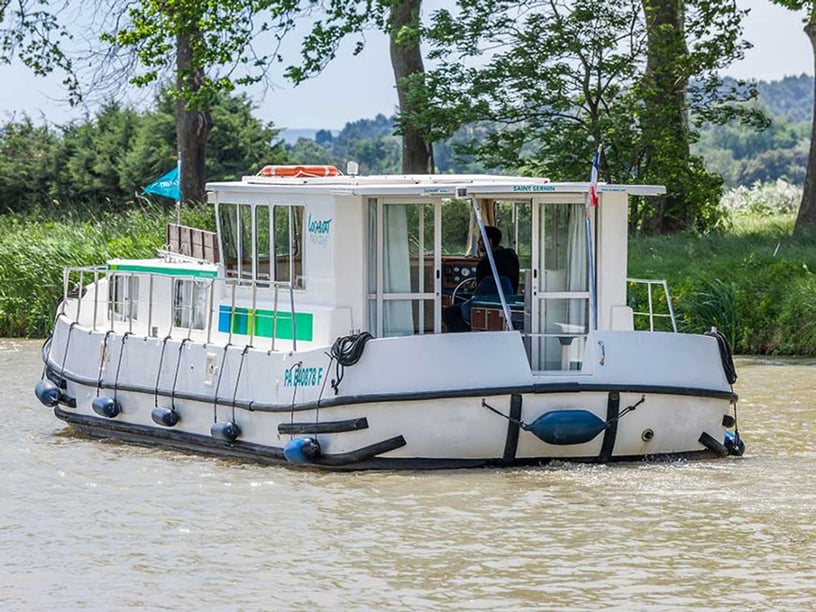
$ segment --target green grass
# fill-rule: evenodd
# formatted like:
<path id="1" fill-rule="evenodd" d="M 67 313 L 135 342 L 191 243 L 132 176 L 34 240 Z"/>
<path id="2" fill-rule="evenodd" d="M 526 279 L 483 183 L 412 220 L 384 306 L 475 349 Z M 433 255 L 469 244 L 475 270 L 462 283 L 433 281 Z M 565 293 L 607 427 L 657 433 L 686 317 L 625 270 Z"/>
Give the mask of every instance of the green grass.
<path id="1" fill-rule="evenodd" d="M 737 216 L 730 231 L 703 236 L 692 233 L 684 233 L 666 237 L 635 237 L 629 243 L 629 276 L 648 278 L 662 278 L 668 281 L 680 327 L 683 331 L 702 332 L 714 325 L 722 330 L 737 352 L 747 354 L 816 355 L 816 256 L 816 241 L 811 239 L 795 240 L 791 237 L 795 215 Z M 642 306 L 643 297 L 641 289 L 631 299 L 631 303 Z"/>
<path id="2" fill-rule="evenodd" d="M 70 213 L 64 216 L 25 215 L 9 214 L 0 217 L 0 337 L 45 337 L 52 327 L 56 304 L 62 293 L 62 271 L 64 267 L 104 264 L 106 260 L 116 257 L 138 258 L 151 257 L 164 243 L 165 223 L 176 220 L 174 210 L 148 204 L 142 207 L 119 213 Z M 212 210 L 189 209 L 185 211 L 181 222 L 201 226 L 202 216 L 212 217 Z"/>

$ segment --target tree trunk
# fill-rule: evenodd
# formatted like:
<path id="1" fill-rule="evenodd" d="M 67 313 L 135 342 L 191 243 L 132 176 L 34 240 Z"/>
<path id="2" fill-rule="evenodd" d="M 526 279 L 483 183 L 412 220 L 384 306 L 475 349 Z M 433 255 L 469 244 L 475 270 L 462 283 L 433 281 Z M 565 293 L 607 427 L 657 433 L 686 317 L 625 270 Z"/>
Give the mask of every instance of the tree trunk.
<path id="1" fill-rule="evenodd" d="M 419 14 L 422 0 L 393 0 L 391 10 L 390 55 L 395 78 L 401 116 L 413 112 L 411 99 L 406 90 L 405 79 L 416 74 L 424 74 L 424 66 L 420 48 L 420 39 L 418 34 Z M 423 134 L 408 121 L 402 124 L 402 172 L 408 174 L 430 174 L 434 172 L 433 152 L 432 145 Z"/>
<path id="2" fill-rule="evenodd" d="M 794 228 L 794 236 L 800 237 L 806 234 L 816 234 L 816 99 L 814 99 L 814 108 L 812 120 L 811 138 L 802 199 L 800 205 Z M 804 30 L 810 41 L 814 51 L 814 56 L 816 60 L 816 25 L 813 14 L 806 24 Z M 816 91 L 816 80 L 813 85 Z"/>
<path id="3" fill-rule="evenodd" d="M 212 127 L 212 120 L 208 108 L 200 103 L 194 105 L 179 99 L 176 103 L 176 127 L 178 152 L 181 162 L 180 188 L 182 201 L 204 201 L 205 197 L 206 167 L 205 162 L 207 137 Z M 191 42 L 196 33 L 186 33 L 177 35 L 177 62 L 176 69 L 177 79 L 176 84 L 178 90 L 194 93 L 200 90 L 203 80 L 203 70 L 199 68 L 192 68 L 192 47 Z"/>
<path id="4" fill-rule="evenodd" d="M 643 82 L 643 97 L 644 107 L 641 121 L 644 144 L 644 179 L 666 185 L 668 193 L 653 200 L 651 215 L 647 211 L 643 224 L 644 231 L 655 233 L 666 233 L 689 227 L 693 222 L 693 215 L 685 205 L 683 179 L 688 171 L 690 156 L 688 111 L 687 100 L 688 75 L 686 69 L 688 50 L 685 39 L 684 16 L 684 0 L 642 0 L 647 30 L 647 60 Z"/>

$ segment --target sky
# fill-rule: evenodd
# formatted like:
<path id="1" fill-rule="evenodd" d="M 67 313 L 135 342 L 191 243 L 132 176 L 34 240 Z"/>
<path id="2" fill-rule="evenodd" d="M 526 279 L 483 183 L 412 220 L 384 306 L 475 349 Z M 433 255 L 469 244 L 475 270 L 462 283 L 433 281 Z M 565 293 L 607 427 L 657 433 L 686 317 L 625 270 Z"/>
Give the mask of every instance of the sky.
<path id="1" fill-rule="evenodd" d="M 347 122 L 363 118 L 372 118 L 379 113 L 390 115 L 395 112 L 397 100 L 386 35 L 376 32 L 366 34 L 367 47 L 361 55 L 353 57 L 349 48 L 341 48 L 337 58 L 319 76 L 296 87 L 291 86 L 282 77 L 274 80 L 273 87 L 264 93 L 259 89 L 247 91 L 258 106 L 256 116 L 281 128 L 341 129 Z M 744 37 L 755 46 L 746 52 L 745 59 L 731 67 L 725 74 L 735 77 L 775 80 L 783 77 L 814 73 L 814 55 L 807 37 L 803 31 L 802 13 L 796 13 L 779 7 L 766 0 L 737 0 L 738 6 L 751 10 L 745 22 Z M 57 124 L 82 117 L 84 109 L 69 108 L 57 77 L 48 78 L 36 77 L 23 65 L 0 66 L 0 83 L 7 85 L 0 88 L 0 120 L 26 113 L 36 122 L 46 121 Z M 439 6 L 451 4 L 443 0 L 425 0 L 423 9 L 426 13 Z"/>

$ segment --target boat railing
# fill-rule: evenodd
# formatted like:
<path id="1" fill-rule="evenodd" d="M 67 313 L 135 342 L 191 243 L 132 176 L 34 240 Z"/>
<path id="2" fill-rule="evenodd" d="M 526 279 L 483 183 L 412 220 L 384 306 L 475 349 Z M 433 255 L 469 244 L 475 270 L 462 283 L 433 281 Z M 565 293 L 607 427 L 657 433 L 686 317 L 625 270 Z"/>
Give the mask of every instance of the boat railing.
<path id="1" fill-rule="evenodd" d="M 676 319 L 667 283 L 665 279 L 649 279 L 627 278 L 627 282 L 632 286 L 645 285 L 646 291 L 646 310 L 633 308 L 633 315 L 636 317 L 643 317 L 647 318 L 649 331 L 655 331 L 655 321 L 669 319 L 673 332 L 678 332 Z M 656 298 L 653 289 L 656 285 L 662 287 L 662 298 L 659 300 L 666 305 L 666 312 L 656 312 Z M 637 305 L 632 296 L 630 291 L 628 303 Z"/>
<path id="2" fill-rule="evenodd" d="M 63 294 L 59 308 L 60 313 L 88 324 L 93 331 L 122 329 L 125 324 L 128 333 L 134 333 L 134 324 L 144 331 L 146 336 L 158 337 L 166 326 L 167 338 L 183 330 L 188 340 L 194 332 L 200 333 L 209 344 L 215 331 L 228 333 L 228 342 L 232 343 L 238 314 L 246 307 L 255 318 L 259 291 L 272 291 L 273 310 L 270 314 L 271 336 L 269 351 L 276 350 L 277 330 L 282 316 L 286 316 L 292 332 L 292 350 L 297 350 L 297 335 L 293 284 L 288 281 L 256 281 L 245 279 L 227 279 L 212 277 L 193 277 L 187 274 L 114 270 L 103 265 L 65 268 L 63 272 Z M 194 283 L 188 300 L 178 296 L 178 280 Z M 219 321 L 225 305 L 229 316 L 228 329 L 220 329 Z M 256 337 L 256 325 L 250 325 L 248 330 L 248 344 L 252 346 Z M 288 302 L 280 312 L 281 292 L 288 295 Z M 158 296 L 158 283 L 163 283 L 165 288 L 162 300 Z M 202 310 L 197 310 L 195 305 L 204 300 L 207 306 Z M 99 291 L 103 281 L 107 281 L 107 290 Z M 227 304 L 222 301 L 226 296 Z"/>

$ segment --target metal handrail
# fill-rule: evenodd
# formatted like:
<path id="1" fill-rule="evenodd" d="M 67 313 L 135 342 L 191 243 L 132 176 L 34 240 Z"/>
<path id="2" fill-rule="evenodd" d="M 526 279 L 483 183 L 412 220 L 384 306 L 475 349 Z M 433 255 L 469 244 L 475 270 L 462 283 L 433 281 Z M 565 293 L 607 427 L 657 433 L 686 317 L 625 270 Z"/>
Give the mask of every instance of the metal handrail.
<path id="1" fill-rule="evenodd" d="M 173 288 L 166 312 L 169 323 L 168 337 L 175 326 L 176 304 L 172 296 L 176 279 L 190 280 L 190 276 L 149 272 L 139 272 L 112 270 L 105 265 L 95 266 L 67 267 L 63 272 L 63 298 L 58 312 L 65 315 L 69 300 L 76 300 L 75 319 L 79 320 L 83 310 L 83 302 L 87 302 L 85 282 L 87 275 L 93 274 L 93 302 L 93 316 L 91 327 L 94 332 L 110 323 L 110 330 L 114 329 L 116 321 L 110 287 L 106 295 L 98 291 L 100 280 L 107 279 L 110 283 L 116 278 L 147 278 L 148 305 L 146 327 L 146 336 L 158 335 L 153 325 L 155 319 L 161 320 L 154 297 L 154 283 L 156 279 L 168 280 Z M 230 323 L 228 333 L 228 344 L 233 342 L 233 324 L 238 302 L 238 290 L 246 288 L 251 292 L 251 312 L 255 313 L 258 289 L 273 289 L 274 311 L 272 326 L 271 351 L 275 351 L 278 311 L 278 290 L 283 289 L 288 290 L 292 333 L 292 349 L 297 350 L 294 285 L 289 281 L 257 281 L 246 279 L 209 278 L 200 280 L 210 281 L 207 288 L 206 325 L 202 330 L 207 343 L 211 342 L 214 324 L 216 331 L 218 318 L 216 294 L 216 285 L 222 283 L 229 300 Z M 122 316 L 126 318 L 129 333 L 133 331 L 133 311 L 138 295 L 132 295 L 128 290 L 121 299 Z M 190 321 L 184 327 L 188 340 L 192 332 L 193 312 L 190 304 Z M 108 313 L 105 321 L 98 321 L 100 306 Z M 254 325 L 249 337 L 249 345 L 252 345 L 257 330 Z"/>
<path id="2" fill-rule="evenodd" d="M 627 282 L 638 284 L 645 284 L 647 288 L 648 311 L 633 311 L 633 315 L 640 316 L 647 316 L 649 320 L 649 330 L 654 332 L 654 323 L 656 318 L 666 318 L 670 319 L 673 331 L 677 333 L 677 324 L 667 283 L 665 279 L 650 279 L 626 278 Z M 668 313 L 655 313 L 654 308 L 652 285 L 662 285 L 664 295 L 668 309 Z"/>

